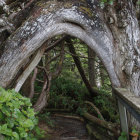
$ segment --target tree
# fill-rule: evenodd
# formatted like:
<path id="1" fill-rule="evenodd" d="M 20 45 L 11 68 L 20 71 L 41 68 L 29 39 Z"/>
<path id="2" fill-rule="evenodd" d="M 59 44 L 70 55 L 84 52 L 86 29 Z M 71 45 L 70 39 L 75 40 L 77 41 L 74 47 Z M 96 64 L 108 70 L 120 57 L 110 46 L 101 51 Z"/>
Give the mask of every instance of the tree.
<path id="1" fill-rule="evenodd" d="M 7 33 L 4 38 L 0 41 L 4 44 L 1 45 L 0 66 L 0 85 L 5 88 L 11 86 L 16 79 L 20 76 L 29 64 L 30 59 L 27 59 L 33 54 L 41 56 L 43 51 L 42 47 L 45 42 L 53 37 L 57 35 L 63 34 L 67 34 L 78 38 L 85 42 L 98 56 L 100 58 L 108 73 L 113 87 L 123 87 L 131 90 L 136 96 L 140 95 L 140 38 L 139 21 L 140 13 L 138 9 L 139 7 L 136 0 L 116 0 L 113 5 L 105 4 L 105 8 L 101 9 L 99 0 L 90 1 L 88 0 L 74 1 L 74 2 L 70 0 L 66 1 L 42 1 L 36 2 L 36 0 L 32 0 L 30 1 L 26 1 L 25 6 L 20 11 L 16 13 L 16 16 L 9 14 L 6 9 L 1 12 L 5 13 L 5 12 L 9 15 L 4 17 L 1 16 L 1 24 L 2 28 L 1 33 Z M 34 59 L 37 57 L 33 57 L 32 61 L 36 61 L 32 66 L 33 70 L 39 61 Z M 21 80 L 17 84 L 20 88 L 23 83 L 21 78 Z M 132 119 L 130 122 L 133 123 Z M 23 23 L 24 19 L 26 21 Z M 35 54 L 36 50 L 38 52 Z M 7 21 L 6 23 L 4 19 Z"/>
<path id="2" fill-rule="evenodd" d="M 96 55 L 92 49 L 90 48 L 88 48 L 88 58 L 89 56 L 88 60 L 88 64 L 89 76 L 89 80 L 92 87 L 96 87 L 96 82 L 95 69 L 95 61 Z"/>

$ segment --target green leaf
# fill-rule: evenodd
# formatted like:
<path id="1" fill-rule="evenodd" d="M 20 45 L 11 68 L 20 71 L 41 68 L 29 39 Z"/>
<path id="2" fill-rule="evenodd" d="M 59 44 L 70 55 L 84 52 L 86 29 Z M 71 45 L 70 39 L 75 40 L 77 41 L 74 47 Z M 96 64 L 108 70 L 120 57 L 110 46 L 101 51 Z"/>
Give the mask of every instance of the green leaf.
<path id="1" fill-rule="evenodd" d="M 24 98 L 25 105 L 30 106 L 28 107 L 32 106 L 32 105 L 29 98 Z"/>
<path id="2" fill-rule="evenodd" d="M 124 131 L 123 133 L 122 131 L 121 136 L 119 136 L 118 140 L 127 140 L 127 135 Z"/>
<path id="3" fill-rule="evenodd" d="M 12 134 L 15 139 L 15 140 L 19 140 L 19 136 L 17 132 L 13 132 Z"/>
<path id="4" fill-rule="evenodd" d="M 3 106 L 1 110 L 3 113 L 9 117 L 11 116 L 9 107 L 5 106 Z"/>
<path id="5" fill-rule="evenodd" d="M 138 0 L 137 3 L 137 5 L 140 5 L 140 0 Z"/>
<path id="6" fill-rule="evenodd" d="M 7 127 L 8 124 L 5 124 L 1 126 L 0 129 L 0 133 L 8 136 L 12 136 L 12 130 L 8 128 Z"/>
<path id="7" fill-rule="evenodd" d="M 2 109 L 3 105 L 1 103 L 0 105 L 0 109 Z"/>
<path id="8" fill-rule="evenodd" d="M 0 120 L 3 120 L 4 116 L 4 115 L 1 111 L 0 113 Z"/>
<path id="9" fill-rule="evenodd" d="M 113 5 L 113 0 L 110 0 L 109 3 L 111 5 Z"/>
<path id="10" fill-rule="evenodd" d="M 3 134 L 5 138 L 5 140 L 20 140 L 20 137 L 28 139 L 27 138 L 31 140 L 34 136 L 30 135 L 27 134 L 27 130 L 29 134 L 31 131 L 35 126 L 37 123 L 37 119 L 35 118 L 35 114 L 34 110 L 29 107 L 32 105 L 29 98 L 24 97 L 18 93 L 17 93 L 13 90 L 9 90 L 7 91 L 0 87 L 0 110 L 1 108 L 0 117 L 0 124 L 4 124 L 0 126 L 0 134 Z"/>
<path id="11" fill-rule="evenodd" d="M 16 108 L 20 108 L 20 105 L 18 101 L 12 100 L 11 102 L 13 107 Z"/>
<path id="12" fill-rule="evenodd" d="M 8 127 L 13 128 L 15 123 L 15 120 L 12 118 L 8 118 L 6 119 L 7 121 Z"/>
<path id="13" fill-rule="evenodd" d="M 24 138 L 28 136 L 29 135 L 25 132 L 21 132 L 20 135 L 20 137 Z"/>
<path id="14" fill-rule="evenodd" d="M 34 126 L 33 121 L 29 119 L 25 120 L 27 121 L 22 122 L 22 124 L 21 125 L 25 128 L 29 128 Z"/>
<path id="15" fill-rule="evenodd" d="M 30 108 L 28 108 L 27 113 L 28 118 L 29 117 L 33 117 L 35 114 L 34 110 Z"/>
<path id="16" fill-rule="evenodd" d="M 7 128 L 7 125 L 9 124 L 6 124 L 2 125 L 1 129 L 4 130 L 8 129 Z"/>

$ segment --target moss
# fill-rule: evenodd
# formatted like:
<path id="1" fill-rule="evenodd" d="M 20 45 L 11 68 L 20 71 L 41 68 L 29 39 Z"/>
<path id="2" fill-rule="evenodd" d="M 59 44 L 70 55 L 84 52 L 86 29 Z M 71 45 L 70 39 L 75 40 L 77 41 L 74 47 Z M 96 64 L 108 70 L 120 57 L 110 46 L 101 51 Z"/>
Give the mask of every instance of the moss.
<path id="1" fill-rule="evenodd" d="M 41 7 L 44 6 L 44 3 L 43 3 L 39 1 L 39 2 L 36 3 L 36 7 L 37 6 Z"/>
<path id="2" fill-rule="evenodd" d="M 47 7 L 47 8 L 50 7 L 50 6 L 55 4 L 56 5 L 59 3 L 55 1 L 50 1 L 46 2 L 44 1 L 40 1 L 36 3 L 36 6 L 44 8 Z"/>
<path id="3" fill-rule="evenodd" d="M 80 6 L 79 9 L 80 11 L 86 14 L 90 17 L 94 16 L 93 15 L 91 9 L 88 7 Z"/>
<path id="4" fill-rule="evenodd" d="M 38 7 L 38 9 L 47 9 L 45 11 L 41 11 L 41 13 L 46 14 L 50 12 L 52 12 L 56 10 L 58 6 L 58 3 L 55 1 L 50 1 L 46 2 L 44 1 L 40 1 L 36 3 L 36 7 Z M 53 6 L 52 7 L 52 5 L 53 5 Z"/>
<path id="5" fill-rule="evenodd" d="M 64 4 L 64 8 L 70 8 L 74 5 L 72 3 L 68 2 Z"/>
<path id="6" fill-rule="evenodd" d="M 43 9 L 48 9 L 42 12 L 45 13 L 45 14 L 49 12 L 57 11 L 57 9 L 64 7 L 66 9 L 70 8 L 75 5 L 76 7 L 77 5 L 78 11 L 83 12 L 81 13 L 88 15 L 86 16 L 91 17 L 93 16 L 93 12 L 92 11 L 88 6 L 88 4 L 86 0 L 82 0 L 78 1 L 69 0 L 65 2 L 57 1 L 50 1 L 46 2 L 44 1 L 40 1 L 36 3 L 36 6 L 41 8 L 41 9 L 45 8 Z"/>
<path id="7" fill-rule="evenodd" d="M 46 2 L 44 1 L 40 1 L 36 3 L 36 6 L 42 8 L 40 9 L 45 9 L 47 10 L 41 12 L 45 14 L 49 12 L 57 11 L 57 9 L 60 9 L 62 7 L 67 8 L 71 8 L 73 6 L 72 2 L 68 1 L 70 2 L 65 2 L 51 1 Z"/>

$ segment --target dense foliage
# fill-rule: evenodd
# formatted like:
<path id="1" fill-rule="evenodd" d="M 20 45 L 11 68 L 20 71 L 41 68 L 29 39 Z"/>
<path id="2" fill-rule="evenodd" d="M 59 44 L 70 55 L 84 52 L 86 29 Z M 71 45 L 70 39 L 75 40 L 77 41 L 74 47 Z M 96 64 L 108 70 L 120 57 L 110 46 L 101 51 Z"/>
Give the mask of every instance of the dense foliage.
<path id="1" fill-rule="evenodd" d="M 0 110 L 1 108 L 0 117 L 0 134 L 3 136 L 4 140 L 19 140 L 23 139 L 28 140 L 34 140 L 33 130 L 37 129 L 35 128 L 38 122 L 38 121 L 35 117 L 35 113 L 33 109 L 31 108 L 32 104 L 31 105 L 30 99 L 24 97 L 18 93 L 17 93 L 13 90 L 7 90 L 7 91 L 2 88 L 0 88 Z"/>
<path id="2" fill-rule="evenodd" d="M 49 106 L 51 107 L 58 108 L 69 109 L 75 111 L 75 110 L 78 106 L 84 102 L 84 101 L 89 95 L 86 88 L 80 83 L 74 79 L 71 78 L 72 75 L 69 73 L 67 73 L 67 77 L 64 76 L 66 75 L 61 75 L 60 77 L 53 81 L 52 80 L 52 84 L 50 94 Z"/>
<path id="3" fill-rule="evenodd" d="M 117 122 L 117 123 L 119 122 L 119 118 L 118 113 L 116 109 L 117 107 L 115 101 L 112 96 L 111 91 L 111 89 L 109 89 L 108 85 L 106 85 L 100 89 L 97 89 L 99 93 L 99 94 L 97 97 L 93 98 L 90 96 L 85 86 L 82 83 L 81 84 L 79 79 L 74 79 L 74 73 L 73 73 L 69 71 L 65 72 L 62 73 L 61 76 L 56 79 L 52 81 L 52 84 L 50 93 L 50 97 L 49 101 L 48 108 L 62 109 L 66 109 L 70 111 L 75 114 L 76 113 L 80 114 L 82 113 L 81 110 L 83 107 L 85 110 L 85 104 L 83 103 L 87 100 L 89 100 L 95 104 L 99 109 L 104 117 L 107 121 Z M 94 109 L 90 109 L 91 112 L 95 114 Z"/>
<path id="4" fill-rule="evenodd" d="M 98 90 L 100 94 L 98 95 L 100 96 L 98 96 L 93 99 L 93 103 L 100 109 L 100 111 L 104 117 L 107 121 L 119 123 L 119 116 L 116 103 L 115 99 L 113 98 L 111 93 L 107 90 L 103 89 L 105 88 L 100 88 L 102 89 Z"/>

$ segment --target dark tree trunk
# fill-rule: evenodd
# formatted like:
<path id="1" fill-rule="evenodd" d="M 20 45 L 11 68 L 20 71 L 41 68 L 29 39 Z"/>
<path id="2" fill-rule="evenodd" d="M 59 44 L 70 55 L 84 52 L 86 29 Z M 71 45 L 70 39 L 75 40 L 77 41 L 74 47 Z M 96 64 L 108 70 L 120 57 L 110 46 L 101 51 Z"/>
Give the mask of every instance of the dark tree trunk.
<path id="1" fill-rule="evenodd" d="M 95 69 L 95 61 L 96 55 L 92 49 L 90 48 L 88 48 L 88 66 L 89 76 L 89 80 L 90 84 L 92 87 L 96 87 L 96 77 L 95 74 L 96 76 Z"/>
<path id="2" fill-rule="evenodd" d="M 75 49 L 70 38 L 67 38 L 66 40 L 70 53 L 73 54 L 72 56 L 75 63 L 79 72 L 84 83 L 91 96 L 97 96 L 98 94 L 95 90 L 94 91 L 88 80 L 85 74 L 84 69 L 83 69 L 79 58 L 76 53 Z"/>

